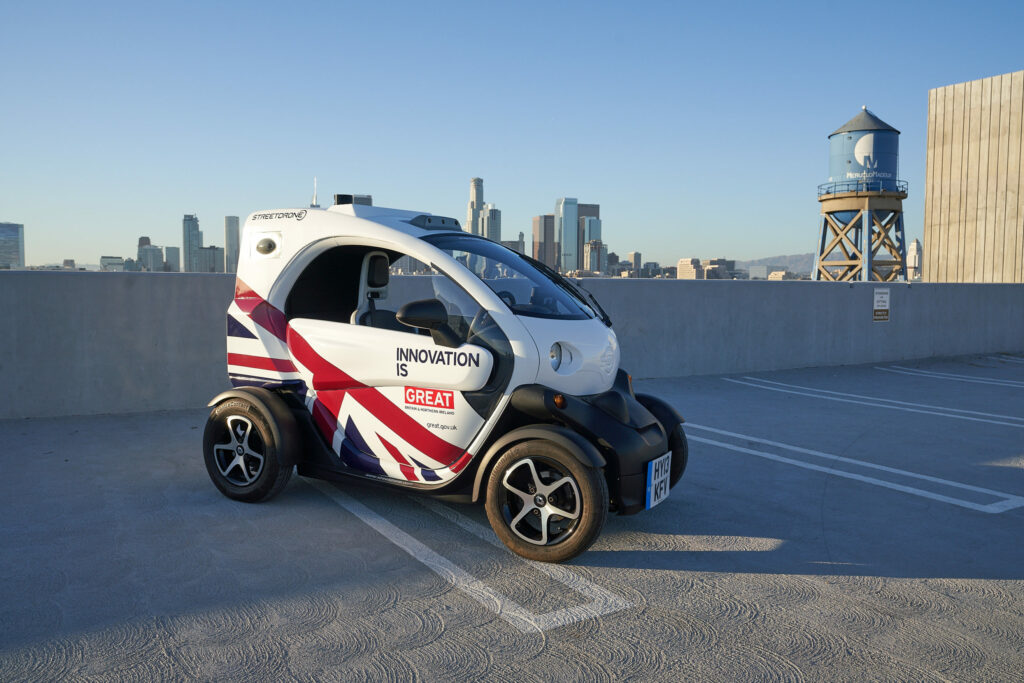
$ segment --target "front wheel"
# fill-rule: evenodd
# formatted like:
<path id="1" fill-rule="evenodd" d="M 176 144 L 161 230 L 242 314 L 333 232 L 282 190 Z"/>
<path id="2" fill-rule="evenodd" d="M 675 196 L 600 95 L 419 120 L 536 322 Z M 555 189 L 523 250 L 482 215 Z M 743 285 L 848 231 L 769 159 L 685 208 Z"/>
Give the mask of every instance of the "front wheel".
<path id="1" fill-rule="evenodd" d="M 609 496 L 603 470 L 586 466 L 562 448 L 548 441 L 532 440 L 515 445 L 501 456 L 490 472 L 485 507 L 490 524 L 501 541 L 515 553 L 528 559 L 549 562 L 564 562 L 586 551 L 597 538 L 603 528 L 609 506 Z"/>
<path id="2" fill-rule="evenodd" d="M 688 461 L 688 442 L 682 424 L 677 424 L 670 433 L 669 438 L 669 446 L 672 453 L 670 476 L 670 488 L 674 487 L 682 477 Z"/>

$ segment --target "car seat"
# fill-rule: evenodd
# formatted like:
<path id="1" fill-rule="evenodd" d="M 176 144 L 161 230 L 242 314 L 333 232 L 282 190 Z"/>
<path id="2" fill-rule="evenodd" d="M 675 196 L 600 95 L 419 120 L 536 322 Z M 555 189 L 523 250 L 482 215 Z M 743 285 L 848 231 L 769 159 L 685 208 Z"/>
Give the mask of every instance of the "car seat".
<path id="1" fill-rule="evenodd" d="M 365 255 L 361 264 L 358 306 L 351 316 L 350 323 L 377 328 L 408 332 L 413 330 L 399 322 L 394 311 L 377 308 L 376 302 L 387 299 L 387 287 L 389 280 L 389 258 L 383 251 L 372 251 Z"/>

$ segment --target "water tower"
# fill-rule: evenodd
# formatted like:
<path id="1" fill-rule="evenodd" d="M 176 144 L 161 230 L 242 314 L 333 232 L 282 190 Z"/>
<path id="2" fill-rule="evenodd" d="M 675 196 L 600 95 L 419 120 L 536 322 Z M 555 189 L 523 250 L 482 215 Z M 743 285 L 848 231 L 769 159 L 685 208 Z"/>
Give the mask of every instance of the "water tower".
<path id="1" fill-rule="evenodd" d="M 884 122 L 864 107 L 857 115 L 829 136 L 830 150 L 829 182 L 818 187 L 822 218 L 813 279 L 831 281 L 891 281 L 906 280 L 906 247 L 904 233 L 902 202 L 907 196 L 907 182 L 898 179 L 898 153 L 899 131 Z"/>

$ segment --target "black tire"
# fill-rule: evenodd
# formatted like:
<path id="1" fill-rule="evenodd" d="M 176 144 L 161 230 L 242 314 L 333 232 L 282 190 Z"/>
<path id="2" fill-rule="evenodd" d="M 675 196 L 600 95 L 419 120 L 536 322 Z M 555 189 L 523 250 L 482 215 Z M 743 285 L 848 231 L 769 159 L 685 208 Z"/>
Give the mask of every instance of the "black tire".
<path id="1" fill-rule="evenodd" d="M 546 440 L 531 440 L 516 444 L 499 458 L 489 474 L 485 507 L 491 526 L 501 541 L 516 554 L 531 560 L 557 563 L 572 559 L 588 549 L 598 537 L 606 520 L 609 506 L 609 496 L 603 470 L 585 465 L 564 449 Z M 575 518 L 552 513 L 551 509 L 575 513 Z M 536 506 L 542 499 L 543 507 Z"/>
<path id="2" fill-rule="evenodd" d="M 688 442 L 683 428 L 681 424 L 677 424 L 674 429 L 670 432 L 669 439 L 669 446 L 672 453 L 669 484 L 671 489 L 677 484 L 682 477 L 687 465 L 688 459 Z"/>
<path id="3" fill-rule="evenodd" d="M 210 413 L 204 432 L 203 445 L 206 468 L 213 483 L 226 497 L 243 502 L 262 502 L 274 497 L 287 485 L 294 467 L 294 432 L 289 424 L 283 427 L 275 417 L 258 403 L 241 398 L 230 398 L 217 404 Z"/>

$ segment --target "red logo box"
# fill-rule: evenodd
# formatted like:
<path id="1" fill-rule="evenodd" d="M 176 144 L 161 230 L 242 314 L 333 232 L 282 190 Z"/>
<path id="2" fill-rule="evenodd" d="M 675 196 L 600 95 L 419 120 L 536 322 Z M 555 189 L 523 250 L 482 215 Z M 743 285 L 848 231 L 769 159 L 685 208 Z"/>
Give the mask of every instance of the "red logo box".
<path id="1" fill-rule="evenodd" d="M 454 392 L 447 390 L 439 390 L 409 387 L 405 387 L 405 400 L 406 404 L 438 408 L 449 410 L 454 410 Z"/>

